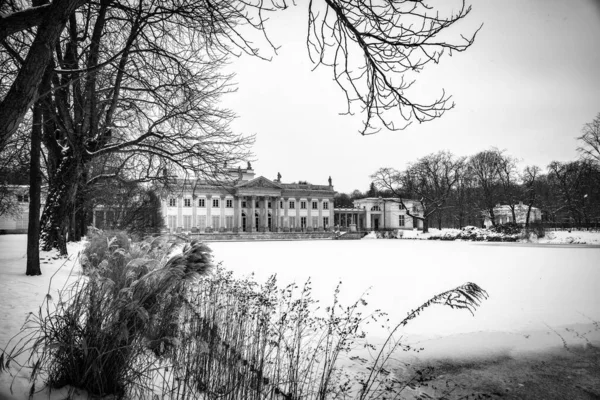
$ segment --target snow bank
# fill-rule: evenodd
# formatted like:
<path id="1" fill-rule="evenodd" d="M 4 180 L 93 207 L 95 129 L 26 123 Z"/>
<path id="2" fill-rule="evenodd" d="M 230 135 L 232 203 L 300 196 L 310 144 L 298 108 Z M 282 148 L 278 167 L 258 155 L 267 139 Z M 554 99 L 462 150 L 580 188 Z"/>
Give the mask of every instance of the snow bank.
<path id="1" fill-rule="evenodd" d="M 581 244 L 600 245 L 600 232 L 588 231 L 546 231 L 545 237 L 534 240 L 538 243 L 547 244 Z"/>
<path id="2" fill-rule="evenodd" d="M 493 242 L 523 242 L 545 244 L 579 244 L 600 245 L 600 232 L 586 231 L 547 231 L 544 238 L 538 238 L 533 232 L 527 237 L 522 233 L 516 233 L 512 234 L 496 232 L 490 229 L 479 228 L 472 226 L 468 226 L 461 229 L 442 229 L 430 228 L 428 233 L 424 233 L 419 230 L 399 230 L 387 232 L 371 232 L 362 239 L 402 239 L 425 240 L 447 240 L 451 241 L 456 240 L 480 241 Z"/>

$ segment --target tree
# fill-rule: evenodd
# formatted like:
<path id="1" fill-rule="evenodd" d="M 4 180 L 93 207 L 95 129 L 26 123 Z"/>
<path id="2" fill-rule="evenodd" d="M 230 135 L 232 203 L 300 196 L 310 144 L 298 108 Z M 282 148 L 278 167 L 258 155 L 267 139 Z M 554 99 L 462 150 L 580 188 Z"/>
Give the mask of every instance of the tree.
<path id="1" fill-rule="evenodd" d="M 164 226 L 164 220 L 162 216 L 160 196 L 159 198 L 155 188 L 150 188 L 145 185 L 134 182 L 124 182 L 116 180 L 107 180 L 98 185 L 91 190 L 91 197 L 90 201 L 92 209 L 98 206 L 112 213 L 114 226 L 105 226 L 102 228 L 125 230 L 133 234 L 142 235 L 146 235 L 159 232 Z M 97 221 L 97 227 L 101 224 Z"/>
<path id="2" fill-rule="evenodd" d="M 423 222 L 423 232 L 428 232 L 430 218 L 443 210 L 460 176 L 465 160 L 462 156 L 458 158 L 448 152 L 443 151 L 426 156 L 409 165 L 407 169 L 401 172 L 391 168 L 381 168 L 371 177 L 378 188 L 390 191 L 394 195 L 395 199 L 406 211 L 407 215 Z M 407 195 L 419 200 L 421 215 L 408 208 L 403 200 Z"/>
<path id="3" fill-rule="evenodd" d="M 600 166 L 600 114 L 599 112 L 593 121 L 584 125 L 583 130 L 583 135 L 577 139 L 583 142 L 581 146 L 577 149 L 583 158 Z"/>
<path id="4" fill-rule="evenodd" d="M 353 202 L 351 198 L 348 194 L 339 192 L 335 194 L 334 199 L 334 207 L 339 208 L 352 208 L 353 206 Z"/>
<path id="5" fill-rule="evenodd" d="M 487 212 L 493 225 L 496 226 L 494 207 L 501 201 L 501 192 L 502 188 L 500 176 L 500 169 L 504 162 L 502 154 L 496 149 L 482 151 L 476 154 L 469 159 L 469 168 L 471 172 L 477 188 L 477 193 L 475 197 L 475 202 L 480 211 Z"/>
<path id="6" fill-rule="evenodd" d="M 181 3 L 173 0 L 157 3 L 144 0 L 128 3 L 105 0 L 95 2 L 56 0 L 50 4 L 34 3 L 32 8 L 13 1 L 13 10 L 0 20 L 0 36 L 5 39 L 3 57 L 12 59 L 16 73 L 3 99 L 0 115 L 0 150 L 16 129 L 39 89 L 43 106 L 43 139 L 48 155 L 49 200 L 42 216 L 42 239 L 45 249 L 56 247 L 65 255 L 67 234 L 77 220 L 86 186 L 106 178 L 105 174 L 92 175 L 87 168 L 94 159 L 119 154 L 112 171 L 143 171 L 148 176 L 159 177 L 161 170 L 174 163 L 180 171 L 206 170 L 225 161 L 236 161 L 246 154 L 230 150 L 250 143 L 243 138 L 233 136 L 226 128 L 231 114 L 215 107 L 216 97 L 229 89 L 227 79 L 217 73 L 226 53 L 239 51 L 260 57 L 259 50 L 242 30 L 243 25 L 264 32 L 264 13 L 288 7 L 285 3 L 217 0 L 210 3 L 200 0 Z M 452 27 L 472 10 L 461 1 L 456 11 L 432 10 L 422 2 L 405 1 L 364 7 L 337 0 L 322 0 L 308 5 L 308 52 L 315 63 L 332 66 L 336 80 L 345 93 L 349 112 L 355 102 L 366 110 L 363 134 L 376 132 L 375 120 L 389 129 L 402 129 L 413 120 L 421 122 L 437 118 L 453 106 L 445 94 L 428 105 L 411 101 L 407 94 L 413 74 L 431 62 L 438 62 L 444 51 L 465 51 L 473 42 L 476 34 L 451 36 Z M 33 27 L 38 27 L 31 41 L 15 39 L 19 34 Z M 404 120 L 400 127 L 385 113 L 395 109 Z M 199 131 L 207 135 L 198 138 Z"/>
<path id="7" fill-rule="evenodd" d="M 525 226 L 529 227 L 531 211 L 533 207 L 537 202 L 540 194 L 540 184 L 543 178 L 539 175 L 541 175 L 541 169 L 536 166 L 526 166 L 523 171 L 521 178 L 522 182 L 523 193 L 525 197 L 527 203 L 527 209 Z"/>
<path id="8" fill-rule="evenodd" d="M 366 193 L 366 197 L 377 197 L 378 195 L 379 194 L 374 182 L 371 182 L 368 190 Z"/>
<path id="9" fill-rule="evenodd" d="M 519 184 L 519 176 L 517 168 L 517 160 L 514 158 L 506 154 L 502 151 L 496 150 L 500 162 L 498 166 L 498 175 L 501 185 L 501 192 L 502 190 L 501 199 L 502 203 L 508 205 L 511 211 L 513 223 L 517 221 L 515 207 L 521 200 L 521 187 Z"/>
<path id="10" fill-rule="evenodd" d="M 413 119 L 422 122 L 437 118 L 454 106 L 445 93 L 432 102 L 423 104 L 410 99 L 407 94 L 416 74 L 430 63 L 438 63 L 444 52 L 463 51 L 471 46 L 479 29 L 469 35 L 461 34 L 453 30 L 454 26 L 469 15 L 471 8 L 462 0 L 456 2 L 456 7 L 435 8 L 421 1 L 403 0 L 378 4 L 357 4 L 340 0 L 309 2 L 307 45 L 312 62 L 332 67 L 335 80 L 345 93 L 350 114 L 352 103 L 359 103 L 364 110 L 366 118 L 361 133 L 373 133 L 380 129 L 374 126 L 374 119 L 389 129 L 404 129 Z M 120 8 L 125 14 L 152 8 L 152 3 L 141 1 L 137 4 L 116 4 L 109 0 L 92 3 L 82 0 L 54 0 L 51 4 L 38 0 L 30 7 L 15 0 L 0 19 L 0 37 L 8 54 L 14 53 L 10 39 L 21 32 L 36 27 L 35 39 L 30 43 L 9 89 L 0 104 L 0 151 L 16 130 L 34 99 L 46 68 L 52 60 L 53 52 L 68 21 L 72 22 L 76 11 L 83 15 L 98 7 Z M 160 7 L 165 16 L 176 13 L 179 20 L 175 32 L 186 26 L 191 27 L 205 40 L 209 49 L 222 48 L 229 45 L 248 54 L 259 56 L 259 48 L 254 46 L 241 26 L 251 26 L 264 34 L 264 20 L 269 12 L 287 8 L 289 4 L 276 1 L 255 3 L 244 0 L 216 0 L 210 3 L 200 0 L 181 3 L 166 0 Z M 160 25 L 168 18 L 138 18 L 139 25 L 151 24 Z M 92 63 L 86 68 L 81 68 L 80 73 L 94 73 L 106 64 Z M 395 109 L 404 122 L 399 127 L 395 121 L 383 114 Z M 265 35 L 268 44 L 272 46 L 269 38 Z"/>
<path id="11" fill-rule="evenodd" d="M 559 202 L 557 209 L 564 208 L 568 211 L 573 222 L 578 224 L 589 223 L 594 216 L 598 216 L 598 204 L 600 201 L 600 189 L 597 184 L 599 172 L 589 161 L 575 161 L 564 163 L 553 161 L 548 167 L 548 180 L 554 191 L 557 193 Z"/>

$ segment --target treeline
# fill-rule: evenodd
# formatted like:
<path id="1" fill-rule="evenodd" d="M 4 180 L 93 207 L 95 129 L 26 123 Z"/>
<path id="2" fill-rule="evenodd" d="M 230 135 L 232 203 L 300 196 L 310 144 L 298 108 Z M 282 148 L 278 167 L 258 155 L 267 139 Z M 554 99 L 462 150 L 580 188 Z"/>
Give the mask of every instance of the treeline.
<path id="1" fill-rule="evenodd" d="M 430 154 L 410 163 L 403 171 L 387 167 L 378 169 L 371 177 L 373 182 L 365 193 L 356 190 L 349 194 L 338 193 L 335 203 L 335 207 L 351 207 L 353 200 L 366 197 L 380 197 L 409 198 L 420 202 L 419 210 L 407 210 L 408 214 L 415 213 L 414 217 L 423 220 L 424 230 L 431 226 L 460 228 L 467 225 L 481 226 L 487 216 L 493 225 L 497 225 L 496 206 L 501 205 L 508 207 L 512 221 L 518 221 L 517 215 L 524 210 L 525 216 L 524 224 L 529 225 L 535 208 L 541 210 L 542 221 L 551 224 L 587 227 L 600 224 L 600 113 L 594 121 L 584 126 L 583 135 L 578 138 L 580 158 L 565 162 L 553 161 L 543 169 L 534 165 L 525 165 L 505 151 L 494 148 L 482 151 L 469 157 L 455 155 L 446 151 Z"/>

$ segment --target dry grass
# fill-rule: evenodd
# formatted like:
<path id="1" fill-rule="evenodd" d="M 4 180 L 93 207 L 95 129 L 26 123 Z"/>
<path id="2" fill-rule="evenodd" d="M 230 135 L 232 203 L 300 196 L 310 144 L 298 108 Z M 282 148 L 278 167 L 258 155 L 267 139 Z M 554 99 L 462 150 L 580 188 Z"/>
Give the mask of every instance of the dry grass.
<path id="1" fill-rule="evenodd" d="M 22 354 L 28 354 L 28 361 L 16 368 L 31 367 L 32 391 L 40 380 L 52 388 L 66 386 L 83 389 L 94 395 L 139 398 L 153 397 L 180 399 L 214 398 L 231 399 L 292 399 L 377 398 L 401 392 L 407 383 L 395 380 L 388 370 L 393 354 L 406 349 L 396 336 L 399 330 L 424 309 L 436 303 L 473 311 L 486 294 L 478 285 L 468 284 L 438 295 L 411 312 L 391 330 L 388 340 L 379 348 L 368 343 L 363 329 L 367 321 L 381 318 L 385 314 L 364 315 L 362 311 L 367 302 L 362 298 L 347 307 L 338 302 L 340 286 L 335 289 L 330 306 L 323 308 L 313 299 L 310 282 L 278 288 L 275 276 L 262 285 L 251 279 L 238 279 L 220 266 L 214 268 L 209 247 L 200 243 L 172 246 L 159 237 L 134 244 L 97 231 L 91 239 L 81 260 L 86 275 L 71 287 L 60 292 L 55 309 L 49 307 L 49 297 L 16 340 L 11 350 L 2 353 L 2 366 L 7 367 Z M 352 356 L 355 347 L 369 348 L 374 356 L 369 359 Z M 341 363 L 354 362 L 361 367 L 353 374 L 345 373 Z"/>

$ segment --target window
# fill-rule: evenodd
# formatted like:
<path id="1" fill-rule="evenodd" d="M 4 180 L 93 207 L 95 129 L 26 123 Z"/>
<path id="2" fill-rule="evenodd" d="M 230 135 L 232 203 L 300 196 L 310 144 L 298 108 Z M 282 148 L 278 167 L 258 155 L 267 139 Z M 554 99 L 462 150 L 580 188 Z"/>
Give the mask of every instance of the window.
<path id="1" fill-rule="evenodd" d="M 283 201 L 280 201 L 279 208 L 282 209 L 283 209 Z"/>
<path id="2" fill-rule="evenodd" d="M 227 199 L 226 202 L 226 207 L 229 208 L 233 208 L 233 200 L 231 199 Z"/>
<path id="3" fill-rule="evenodd" d="M 200 216 L 199 217 L 199 228 L 201 231 L 205 231 L 206 227 L 206 215 L 202 215 Z"/>
<path id="4" fill-rule="evenodd" d="M 329 226 L 329 219 L 328 217 L 324 217 L 323 220 L 324 228 L 328 228 Z M 327 204 L 326 202 L 325 204 Z"/>
<path id="5" fill-rule="evenodd" d="M 247 205 L 246 201 L 242 201 L 242 208 L 246 208 L 247 206 Z"/>
<path id="6" fill-rule="evenodd" d="M 232 231 L 233 229 L 233 216 L 226 216 L 226 227 L 228 231 Z"/>
<path id="7" fill-rule="evenodd" d="M 289 204 L 289 208 L 291 209 L 295 209 L 295 201 L 290 201 Z"/>
<path id="8" fill-rule="evenodd" d="M 306 229 L 307 221 L 307 217 L 301 217 L 300 220 L 301 225 L 301 229 Z"/>
<path id="9" fill-rule="evenodd" d="M 176 207 L 176 199 L 174 198 L 169 198 L 169 207 Z"/>
<path id="10" fill-rule="evenodd" d="M 212 227 L 214 230 L 218 230 L 220 227 L 220 217 L 218 216 L 212 216 Z"/>
<path id="11" fill-rule="evenodd" d="M 269 201 L 268 204 L 268 208 L 271 209 L 272 207 L 272 202 Z"/>
<path id="12" fill-rule="evenodd" d="M 18 202 L 22 202 L 27 203 L 29 201 L 28 196 L 29 195 L 17 195 Z"/>
<path id="13" fill-rule="evenodd" d="M 317 201 L 313 201 L 312 204 L 312 208 L 313 210 L 317 210 L 318 208 L 318 203 Z"/>
<path id="14" fill-rule="evenodd" d="M 187 207 L 191 207 L 191 199 L 189 198 L 185 198 L 184 201 L 184 206 Z"/>
<path id="15" fill-rule="evenodd" d="M 302 209 L 306 209 L 307 203 L 306 205 L 306 201 L 301 201 L 300 204 L 300 208 Z"/>
<path id="16" fill-rule="evenodd" d="M 405 208 L 401 202 L 399 205 L 399 210 L 401 210 L 405 209 Z"/>
<path id="17" fill-rule="evenodd" d="M 296 217 L 292 216 L 290 217 L 289 218 L 290 228 L 295 228 L 296 222 L 295 218 Z"/>
<path id="18" fill-rule="evenodd" d="M 212 207 L 214 208 L 218 208 L 219 206 L 219 199 L 213 199 L 212 202 Z"/>
<path id="19" fill-rule="evenodd" d="M 318 227 L 318 218 L 319 217 L 316 216 L 312 217 L 312 227 L 315 229 L 319 228 Z"/>
<path id="20" fill-rule="evenodd" d="M 380 207 L 376 205 L 376 206 L 371 207 L 371 211 L 381 211 Z"/>
<path id="21" fill-rule="evenodd" d="M 201 207 L 205 207 L 205 200 L 204 198 L 200 198 L 198 202 L 198 206 Z"/>
<path id="22" fill-rule="evenodd" d="M 176 216 L 168 216 L 168 226 L 171 230 L 175 230 L 176 228 Z"/>
<path id="23" fill-rule="evenodd" d="M 184 230 L 189 231 L 191 228 L 191 215 L 184 215 L 183 218 L 184 226 Z"/>
<path id="24" fill-rule="evenodd" d="M 330 202 L 326 201 L 324 202 L 323 203 L 323 209 L 325 209 L 325 210 L 329 209 L 328 205 L 329 203 Z"/>
<path id="25" fill-rule="evenodd" d="M 255 204 L 255 208 L 258 208 L 256 209 L 260 208 L 260 206 L 259 201 L 256 201 Z"/>
<path id="26" fill-rule="evenodd" d="M 403 215 L 399 215 L 399 225 L 400 227 L 404 227 L 405 225 L 405 216 Z"/>

